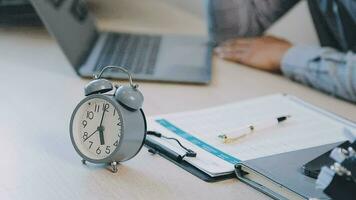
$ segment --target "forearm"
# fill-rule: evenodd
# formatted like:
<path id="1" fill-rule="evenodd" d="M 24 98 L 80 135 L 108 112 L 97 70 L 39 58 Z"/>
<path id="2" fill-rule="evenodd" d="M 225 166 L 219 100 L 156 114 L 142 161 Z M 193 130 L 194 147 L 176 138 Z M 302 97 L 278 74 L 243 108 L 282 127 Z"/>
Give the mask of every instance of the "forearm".
<path id="1" fill-rule="evenodd" d="M 288 77 L 292 79 L 338 97 L 354 102 L 356 102 L 356 54 L 350 52 L 346 53 L 342 53 L 330 48 L 325 48 L 306 46 L 296 46 L 287 51 L 287 52 L 284 56 L 281 64 L 282 66 L 282 72 Z"/>
<path id="2" fill-rule="evenodd" d="M 218 43 L 232 38 L 248 36 L 248 37 L 260 35 L 280 17 L 296 4 L 299 0 L 224 0 L 207 0 L 209 23 L 210 32 L 214 40 Z"/>

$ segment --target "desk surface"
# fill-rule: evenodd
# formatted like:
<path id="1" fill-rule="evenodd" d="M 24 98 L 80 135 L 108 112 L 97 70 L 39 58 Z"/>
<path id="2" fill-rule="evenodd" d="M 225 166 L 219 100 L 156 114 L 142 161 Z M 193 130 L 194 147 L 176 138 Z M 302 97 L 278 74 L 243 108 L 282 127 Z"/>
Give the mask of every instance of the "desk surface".
<path id="1" fill-rule="evenodd" d="M 91 165 L 83 166 L 71 144 L 68 131 L 70 115 L 74 107 L 83 97 L 83 87 L 88 81 L 77 76 L 52 38 L 42 28 L 1 28 L 0 33 L 0 67 L 1 71 L 0 88 L 1 93 L 0 104 L 1 149 L 3 157 L 0 161 L 0 199 L 222 199 L 267 199 L 269 198 L 237 180 L 229 180 L 217 183 L 205 183 L 160 157 L 150 155 L 145 148 L 133 159 L 121 164 L 118 173 L 114 174 L 102 168 Z M 144 109 L 147 115 L 153 115 L 208 107 L 274 93 L 289 93 L 352 120 L 356 120 L 356 109 L 355 105 L 339 100 L 290 81 L 281 76 L 270 74 L 213 58 L 213 78 L 211 84 L 202 86 L 195 85 L 168 84 L 141 82 L 140 87 L 145 96 Z M 176 26 L 149 11 L 153 4 L 141 15 L 144 22 L 140 27 L 139 20 L 125 21 L 121 17 L 109 19 L 101 9 L 109 9 L 110 7 L 95 7 L 99 14 L 101 27 L 111 27 L 124 30 L 145 30 L 155 32 L 179 32 L 186 20 L 190 19 L 190 25 L 185 26 L 187 33 L 204 34 L 204 25 L 199 17 L 178 10 L 160 0 L 146 0 L 146 2 L 153 2 L 168 10 L 164 13 L 177 16 Z M 128 4 L 129 0 L 121 2 Z M 143 26 L 148 23 L 151 27 Z M 145 17 L 146 13 L 152 17 Z M 159 22 L 165 26 L 157 25 Z"/>

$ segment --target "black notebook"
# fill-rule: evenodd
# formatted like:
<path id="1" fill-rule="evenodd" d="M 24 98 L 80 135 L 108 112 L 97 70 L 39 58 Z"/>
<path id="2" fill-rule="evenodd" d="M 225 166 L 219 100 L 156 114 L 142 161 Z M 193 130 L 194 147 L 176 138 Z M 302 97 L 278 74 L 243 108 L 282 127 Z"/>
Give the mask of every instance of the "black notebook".
<path id="1" fill-rule="evenodd" d="M 307 176 L 303 174 L 302 166 L 307 162 L 337 146 L 339 143 L 331 144 L 285 153 L 275 155 L 257 159 L 244 162 L 235 166 L 238 179 L 273 198 L 285 200 L 290 199 L 330 199 L 323 192 L 322 190 L 317 188 L 316 179 Z"/>

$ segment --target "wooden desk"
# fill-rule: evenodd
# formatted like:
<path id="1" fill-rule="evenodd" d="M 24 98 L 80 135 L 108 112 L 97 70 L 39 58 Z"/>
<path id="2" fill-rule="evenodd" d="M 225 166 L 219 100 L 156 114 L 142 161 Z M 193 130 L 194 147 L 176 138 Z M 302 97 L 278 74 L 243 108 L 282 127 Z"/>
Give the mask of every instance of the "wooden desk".
<path id="1" fill-rule="evenodd" d="M 0 166 L 0 199 L 106 199 L 259 199 L 269 198 L 237 180 L 229 180 L 217 183 L 206 183 L 189 174 L 163 158 L 150 155 L 145 148 L 135 158 L 120 165 L 117 175 L 94 165 L 83 166 L 70 141 L 69 134 L 69 118 L 75 106 L 83 97 L 83 86 L 89 81 L 80 78 L 76 75 L 53 39 L 49 37 L 46 31 L 40 28 L 17 28 L 7 29 L 1 28 L 0 33 L 0 67 L 1 71 L 0 86 L 1 95 L 0 102 L 1 153 Z M 274 75 L 227 62 L 214 58 L 213 77 L 211 84 L 206 86 L 151 83 L 139 83 L 145 97 L 144 109 L 147 115 L 151 115 L 202 108 L 279 92 L 293 94 L 319 106 L 350 119 L 356 120 L 356 109 L 355 105 L 339 100 L 290 81 L 279 75 Z M 121 16 L 109 20 L 102 9 L 110 9 L 105 6 L 95 8 L 100 18 L 101 27 L 121 30 L 144 30 L 152 32 L 182 32 L 184 26 L 186 33 L 204 34 L 204 26 L 201 19 L 178 10 L 159 0 L 146 0 L 139 8 L 144 8 L 147 3 L 147 12 L 142 12 L 142 26 L 137 19 L 125 19 Z M 163 14 L 172 15 L 173 25 L 149 9 L 155 7 L 167 9 Z M 192 22 L 188 25 L 182 26 L 189 18 Z M 123 1 L 123 9 L 131 1 Z"/>

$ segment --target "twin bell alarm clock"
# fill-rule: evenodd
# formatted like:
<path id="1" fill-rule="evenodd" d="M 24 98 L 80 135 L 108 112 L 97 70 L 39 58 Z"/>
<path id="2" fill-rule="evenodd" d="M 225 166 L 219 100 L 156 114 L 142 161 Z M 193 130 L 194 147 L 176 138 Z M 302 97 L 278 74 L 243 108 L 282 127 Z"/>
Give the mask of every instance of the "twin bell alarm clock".
<path id="1" fill-rule="evenodd" d="M 73 146 L 82 159 L 83 165 L 87 161 L 94 163 L 98 163 L 109 164 L 112 168 L 112 172 L 117 172 L 117 163 L 128 160 L 134 157 L 140 150 L 144 144 L 146 133 L 146 121 L 142 106 L 144 98 L 142 94 L 138 89 L 138 85 L 133 84 L 131 75 L 124 67 L 107 66 L 90 82 L 85 87 L 85 97 L 76 107 L 71 117 L 70 124 L 70 135 Z M 108 80 L 100 77 L 105 71 L 115 69 L 120 70 L 127 74 L 129 79 L 129 85 L 115 86 Z"/>

